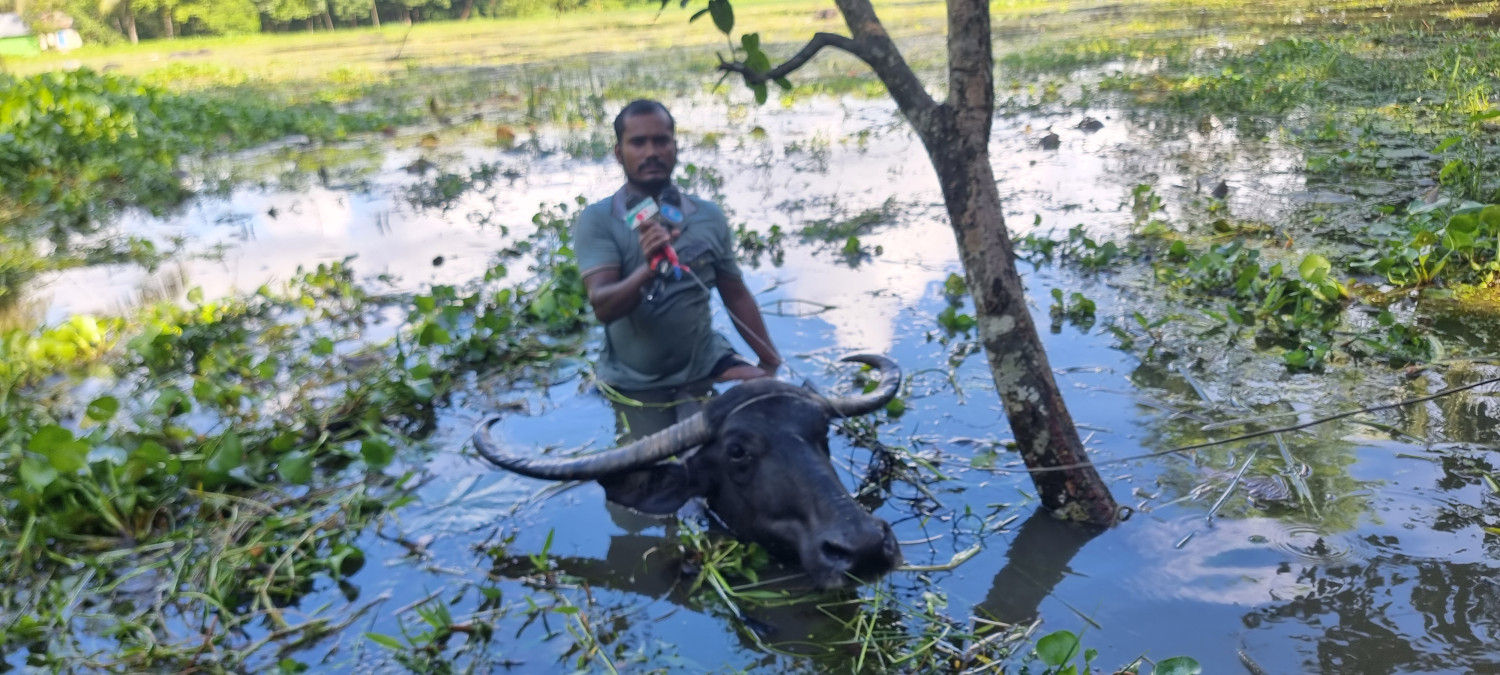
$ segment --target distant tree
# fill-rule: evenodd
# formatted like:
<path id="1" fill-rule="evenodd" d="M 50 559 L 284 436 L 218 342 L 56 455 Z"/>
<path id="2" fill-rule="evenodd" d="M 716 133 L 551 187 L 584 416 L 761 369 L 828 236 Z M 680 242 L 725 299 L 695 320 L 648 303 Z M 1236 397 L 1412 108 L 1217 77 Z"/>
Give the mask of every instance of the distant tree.
<path id="1" fill-rule="evenodd" d="M 369 0 L 328 0 L 328 8 L 334 18 L 353 24 L 357 24 L 359 20 L 368 17 L 372 18 L 372 23 L 378 27 L 378 20 L 373 13 L 373 3 Z"/>
<path id="2" fill-rule="evenodd" d="M 253 0 L 178 0 L 178 4 L 172 10 L 173 17 L 177 23 L 182 24 L 195 20 L 195 25 L 204 32 L 216 34 L 240 34 L 257 32 L 260 28 L 260 9 Z"/>

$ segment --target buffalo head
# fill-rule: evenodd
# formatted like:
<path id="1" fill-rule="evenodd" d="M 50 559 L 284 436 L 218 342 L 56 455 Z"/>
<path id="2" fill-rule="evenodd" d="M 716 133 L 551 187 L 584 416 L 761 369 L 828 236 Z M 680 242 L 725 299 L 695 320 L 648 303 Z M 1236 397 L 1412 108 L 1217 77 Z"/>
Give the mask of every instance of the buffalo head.
<path id="1" fill-rule="evenodd" d="M 857 504 L 842 485 L 829 457 L 828 428 L 831 418 L 865 414 L 883 407 L 896 393 L 902 376 L 896 364 L 883 356 L 861 355 L 844 359 L 878 367 L 883 376 L 876 390 L 863 396 L 826 398 L 805 389 L 772 379 L 747 381 L 710 400 L 701 412 L 666 429 L 629 444 L 596 454 L 566 459 L 517 457 L 499 448 L 489 434 L 490 419 L 480 424 L 473 437 L 479 454 L 496 465 L 524 476 L 552 480 L 599 480 L 611 501 L 649 513 L 671 514 L 692 498 L 703 497 L 717 518 L 738 537 L 761 544 L 778 557 L 798 562 L 819 588 L 841 587 L 849 577 L 866 578 L 883 574 L 901 563 L 900 550 L 889 525 Z M 681 461 L 667 461 L 678 454 Z"/>

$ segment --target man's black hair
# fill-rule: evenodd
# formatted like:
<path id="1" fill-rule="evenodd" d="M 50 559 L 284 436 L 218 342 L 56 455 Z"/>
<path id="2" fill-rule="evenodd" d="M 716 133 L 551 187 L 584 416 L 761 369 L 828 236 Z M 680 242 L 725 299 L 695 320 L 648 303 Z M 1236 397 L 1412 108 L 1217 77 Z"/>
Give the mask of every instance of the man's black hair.
<path id="1" fill-rule="evenodd" d="M 634 100 L 625 106 L 613 121 L 617 144 L 623 142 L 626 118 L 634 116 L 659 112 L 667 116 L 670 130 L 675 133 L 675 120 L 669 111 L 662 103 L 652 100 Z"/>

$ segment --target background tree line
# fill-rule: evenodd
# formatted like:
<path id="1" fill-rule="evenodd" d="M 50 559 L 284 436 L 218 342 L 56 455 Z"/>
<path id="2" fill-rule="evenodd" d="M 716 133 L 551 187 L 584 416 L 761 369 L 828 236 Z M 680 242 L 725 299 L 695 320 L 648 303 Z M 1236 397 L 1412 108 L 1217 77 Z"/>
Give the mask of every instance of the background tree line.
<path id="1" fill-rule="evenodd" d="M 0 0 L 0 12 L 19 12 L 37 33 L 63 28 L 67 20 L 88 41 L 95 43 L 167 39 L 185 36 L 318 31 L 377 26 L 385 22 L 451 21 L 603 9 L 634 4 L 654 4 L 653 0 Z"/>

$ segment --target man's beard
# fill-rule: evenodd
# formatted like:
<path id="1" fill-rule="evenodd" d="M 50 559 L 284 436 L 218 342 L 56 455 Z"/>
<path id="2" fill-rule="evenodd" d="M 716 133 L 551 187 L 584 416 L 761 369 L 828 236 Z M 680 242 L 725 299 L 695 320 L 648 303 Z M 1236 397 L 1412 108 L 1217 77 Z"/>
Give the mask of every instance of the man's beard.
<path id="1" fill-rule="evenodd" d="M 661 178 L 645 179 L 637 179 L 633 181 L 637 186 L 645 191 L 648 195 L 655 196 L 671 184 L 671 169 L 662 164 L 654 164 L 650 166 L 663 169 L 664 173 Z M 644 165 L 640 168 L 643 170 L 648 167 Z"/>

